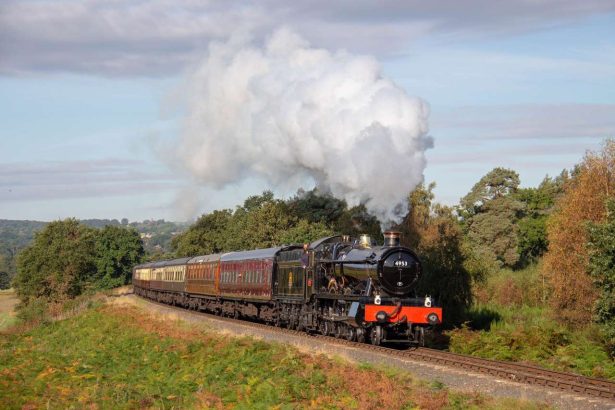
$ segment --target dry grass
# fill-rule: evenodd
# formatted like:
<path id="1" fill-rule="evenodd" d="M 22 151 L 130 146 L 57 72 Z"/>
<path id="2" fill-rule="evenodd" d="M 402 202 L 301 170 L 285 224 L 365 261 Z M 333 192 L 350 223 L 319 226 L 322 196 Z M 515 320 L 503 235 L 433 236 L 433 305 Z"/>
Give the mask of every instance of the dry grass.
<path id="1" fill-rule="evenodd" d="M 19 301 L 16 296 L 13 290 L 9 289 L 0 291 L 0 331 L 1 331 L 11 326 L 16 322 L 15 307 Z"/>

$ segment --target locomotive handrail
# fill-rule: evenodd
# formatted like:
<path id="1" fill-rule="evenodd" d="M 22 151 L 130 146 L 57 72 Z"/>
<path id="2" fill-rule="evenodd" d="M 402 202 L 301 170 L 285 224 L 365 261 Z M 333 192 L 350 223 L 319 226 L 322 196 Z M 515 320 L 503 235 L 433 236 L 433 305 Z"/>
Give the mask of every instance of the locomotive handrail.
<path id="1" fill-rule="evenodd" d="M 344 264 L 359 264 L 363 263 L 372 264 L 377 264 L 378 262 L 379 261 L 373 259 L 353 260 L 347 260 L 327 259 L 320 259 L 317 261 L 325 263 Z"/>

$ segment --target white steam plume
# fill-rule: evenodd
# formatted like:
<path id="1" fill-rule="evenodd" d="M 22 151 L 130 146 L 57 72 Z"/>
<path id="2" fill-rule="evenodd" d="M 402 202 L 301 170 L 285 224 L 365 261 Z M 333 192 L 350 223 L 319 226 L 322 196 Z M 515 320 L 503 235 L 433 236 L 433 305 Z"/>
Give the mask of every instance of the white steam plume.
<path id="1" fill-rule="evenodd" d="M 180 161 L 199 182 L 218 188 L 243 181 L 248 178 L 263 179 L 273 187 L 297 188 L 310 177 L 318 188 L 346 200 L 351 206 L 363 203 L 384 222 L 399 219 L 400 206 L 405 210 L 406 195 L 422 180 L 426 161 L 423 152 L 433 144 L 427 134 L 428 106 L 419 99 L 409 97 L 404 90 L 382 76 L 380 66 L 374 58 L 312 48 L 301 37 L 286 29 L 281 29 L 273 34 L 263 47 L 255 46 L 245 39 L 232 39 L 226 43 L 211 43 L 207 58 L 189 78 L 187 94 L 188 113 L 180 139 L 174 149 Z"/>

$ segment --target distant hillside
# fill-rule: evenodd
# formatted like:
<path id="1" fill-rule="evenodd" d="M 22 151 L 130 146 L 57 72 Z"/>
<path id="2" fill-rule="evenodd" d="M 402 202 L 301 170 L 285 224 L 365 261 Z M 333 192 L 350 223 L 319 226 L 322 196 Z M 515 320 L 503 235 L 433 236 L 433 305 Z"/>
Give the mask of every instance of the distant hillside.
<path id="1" fill-rule="evenodd" d="M 108 225 L 117 226 L 131 226 L 139 232 L 143 241 L 146 252 L 150 254 L 160 254 L 170 251 L 170 243 L 173 236 L 184 231 L 189 224 L 183 223 L 178 223 L 162 220 L 147 220 L 140 222 L 130 222 L 125 218 L 120 221 L 116 219 L 89 219 L 80 221 L 90 227 L 101 228 Z M 45 227 L 47 222 L 23 220 L 10 220 L 0 219 L 0 288 L 2 288 L 2 273 L 6 278 L 6 272 L 10 278 L 15 274 L 15 259 L 18 252 L 29 244 L 33 238 L 35 233 Z"/>

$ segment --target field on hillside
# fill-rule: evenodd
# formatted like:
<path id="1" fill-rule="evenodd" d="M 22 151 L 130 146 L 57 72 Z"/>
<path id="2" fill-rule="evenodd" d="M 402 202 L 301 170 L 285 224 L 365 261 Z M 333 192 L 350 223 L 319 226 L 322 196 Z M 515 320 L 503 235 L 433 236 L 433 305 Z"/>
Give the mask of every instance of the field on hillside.
<path id="1" fill-rule="evenodd" d="M 14 308 L 19 301 L 18 301 L 13 290 L 9 289 L 10 290 L 0 290 L 0 331 L 13 325 L 16 321 L 15 313 L 14 312 Z"/>
<path id="2" fill-rule="evenodd" d="M 414 380 L 409 374 L 367 366 L 357 366 L 322 356 L 309 356 L 285 345 L 269 344 L 247 338 L 230 338 L 189 327 L 183 323 L 163 321 L 143 315 L 143 311 L 133 307 L 97 306 L 74 318 L 36 327 L 22 334 L 6 332 L 0 335 L 0 395 L 4 408 L 72 407 L 109 408 L 425 408 L 433 409 L 478 407 L 483 408 L 537 408 L 531 404 L 451 392 L 438 383 L 427 384 Z"/>

